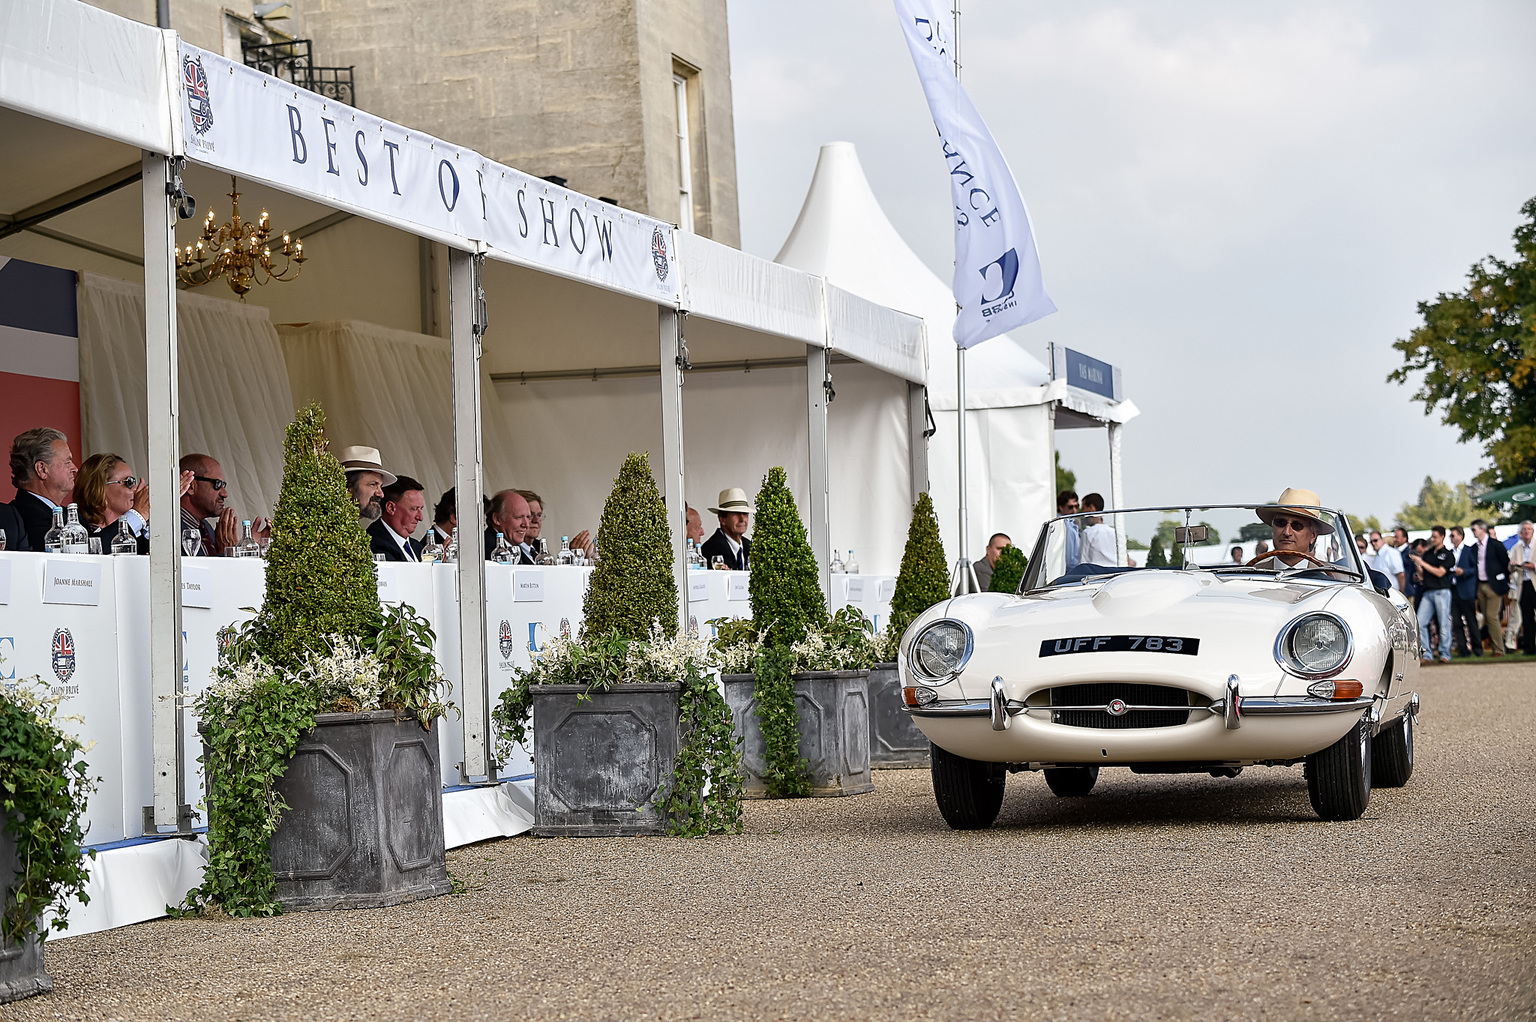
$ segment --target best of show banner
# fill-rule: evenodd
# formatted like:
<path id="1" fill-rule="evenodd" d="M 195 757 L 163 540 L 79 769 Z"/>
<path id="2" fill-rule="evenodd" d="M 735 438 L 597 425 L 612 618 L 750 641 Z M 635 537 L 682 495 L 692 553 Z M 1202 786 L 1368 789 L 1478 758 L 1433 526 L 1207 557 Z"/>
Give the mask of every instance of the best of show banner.
<path id="1" fill-rule="evenodd" d="M 182 117 L 188 159 L 467 249 L 485 250 L 492 256 L 669 305 L 679 304 L 680 292 L 673 225 L 598 201 L 494 162 L 470 150 L 377 117 L 183 42 L 180 52 Z"/>

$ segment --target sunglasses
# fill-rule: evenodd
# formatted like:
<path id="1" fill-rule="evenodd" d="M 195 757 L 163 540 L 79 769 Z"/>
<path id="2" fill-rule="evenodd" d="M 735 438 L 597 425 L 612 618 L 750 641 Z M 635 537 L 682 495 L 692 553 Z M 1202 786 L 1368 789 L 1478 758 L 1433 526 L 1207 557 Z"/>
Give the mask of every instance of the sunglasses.
<path id="1" fill-rule="evenodd" d="M 1307 518 L 1289 518 L 1282 516 L 1278 516 L 1271 519 L 1272 528 L 1279 530 L 1302 531 L 1309 528 L 1315 528 L 1317 524 L 1315 520 Z"/>
<path id="2" fill-rule="evenodd" d="M 140 480 L 132 475 L 119 480 L 109 480 L 108 484 L 119 484 L 131 489 L 137 485 Z"/>
<path id="3" fill-rule="evenodd" d="M 224 491 L 227 487 L 227 481 L 222 479 L 216 479 L 200 475 L 193 475 L 194 480 L 206 482 L 216 491 Z"/>

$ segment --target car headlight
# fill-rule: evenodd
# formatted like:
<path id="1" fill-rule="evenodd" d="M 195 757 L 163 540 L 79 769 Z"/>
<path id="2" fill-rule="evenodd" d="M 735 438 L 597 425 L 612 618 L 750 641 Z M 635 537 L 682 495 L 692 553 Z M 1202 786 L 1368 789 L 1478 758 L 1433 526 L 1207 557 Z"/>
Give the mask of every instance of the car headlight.
<path id="1" fill-rule="evenodd" d="M 1315 613 L 1298 618 L 1281 631 L 1276 643 L 1275 653 L 1277 661 L 1289 672 L 1307 679 L 1326 678 L 1338 673 L 1349 663 L 1353 653 L 1352 635 L 1344 621 L 1331 613 Z"/>
<path id="2" fill-rule="evenodd" d="M 971 630 L 962 622 L 943 618 L 924 627 L 912 643 L 909 655 L 909 663 L 914 673 L 931 682 L 943 683 L 952 679 L 963 667 L 971 655 L 973 643 Z"/>

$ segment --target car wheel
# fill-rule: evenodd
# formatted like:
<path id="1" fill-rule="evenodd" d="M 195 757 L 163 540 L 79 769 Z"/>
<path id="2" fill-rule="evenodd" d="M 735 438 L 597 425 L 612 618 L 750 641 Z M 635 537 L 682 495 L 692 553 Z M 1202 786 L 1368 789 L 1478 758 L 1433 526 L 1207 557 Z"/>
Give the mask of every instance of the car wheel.
<path id="1" fill-rule="evenodd" d="M 1400 719 L 1377 734 L 1372 742 L 1372 782 L 1375 786 L 1392 788 L 1404 786 L 1412 775 L 1414 764 L 1414 730 L 1415 722 L 1413 713 L 1405 713 Z"/>
<path id="2" fill-rule="evenodd" d="M 1047 769 L 1043 770 L 1047 785 L 1054 794 L 1061 797 L 1079 797 L 1088 795 L 1095 785 L 1099 772 L 1098 766 Z"/>
<path id="3" fill-rule="evenodd" d="M 1353 729 L 1333 745 L 1307 757 L 1305 767 L 1311 804 L 1323 820 L 1337 821 L 1358 819 L 1364 812 L 1369 802 L 1372 780 L 1372 745 L 1369 719 L 1363 718 Z"/>
<path id="4" fill-rule="evenodd" d="M 931 745 L 931 775 L 937 805 L 946 822 L 954 829 L 984 829 L 991 826 L 1000 811 L 1006 782 L 1006 770 L 1003 765 L 972 760 L 952 753 L 936 745 Z"/>

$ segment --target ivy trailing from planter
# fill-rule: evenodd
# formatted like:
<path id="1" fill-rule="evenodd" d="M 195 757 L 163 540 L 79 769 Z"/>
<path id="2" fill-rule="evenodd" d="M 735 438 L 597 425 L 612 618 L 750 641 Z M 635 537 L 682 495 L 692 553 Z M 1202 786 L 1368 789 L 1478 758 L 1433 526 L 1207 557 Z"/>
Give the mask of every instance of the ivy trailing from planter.
<path id="1" fill-rule="evenodd" d="M 53 906 L 52 930 L 65 930 L 70 898 L 88 904 L 86 856 L 81 853 L 85 834 L 81 820 L 88 797 L 98 783 L 81 757 L 86 747 L 59 725 L 57 701 L 48 694 L 48 690 L 36 676 L 0 686 L 0 810 L 6 830 L 14 840 L 20 871 L 11 881 L 0 929 L 6 943 L 19 944 L 34 934 L 45 940 L 49 930 L 40 926 L 43 912 Z"/>
<path id="2" fill-rule="evenodd" d="M 318 713 L 391 709 L 426 726 L 453 707 L 431 651 L 434 635 L 429 623 L 403 604 L 384 612 L 378 600 L 376 570 L 340 465 L 326 450 L 323 410 L 312 404 L 300 412 L 285 434 L 285 476 L 274 516 L 263 606 L 254 618 L 235 628 L 221 652 L 213 683 L 193 701 L 205 744 L 204 766 L 209 827 L 209 861 L 202 885 L 190 892 L 181 912 L 218 907 L 237 917 L 280 914 L 268 843 L 285 808 L 275 787 Z"/>

